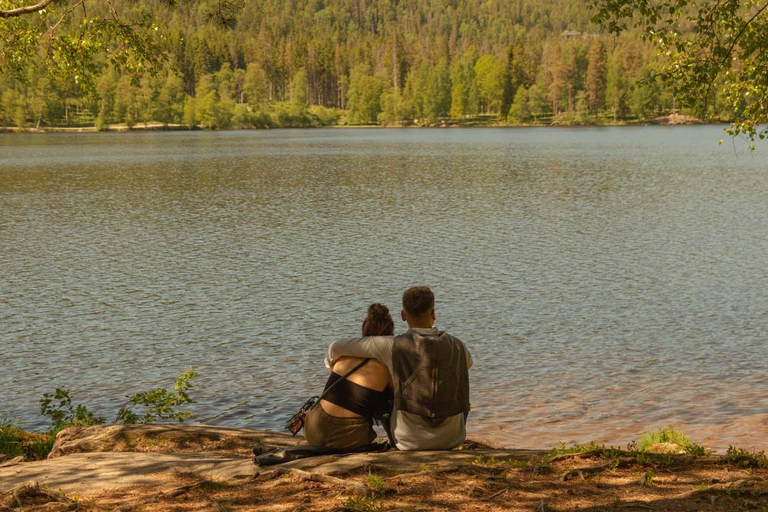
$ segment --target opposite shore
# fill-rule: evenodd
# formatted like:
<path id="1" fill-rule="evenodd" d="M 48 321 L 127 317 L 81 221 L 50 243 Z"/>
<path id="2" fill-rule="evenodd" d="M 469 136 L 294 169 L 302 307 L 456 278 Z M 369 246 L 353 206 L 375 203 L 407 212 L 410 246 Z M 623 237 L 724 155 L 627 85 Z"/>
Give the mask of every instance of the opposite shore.
<path id="1" fill-rule="evenodd" d="M 398 124 L 364 124 L 360 125 L 346 124 L 291 124 L 259 127 L 255 128 L 251 126 L 229 128 L 224 130 L 214 130 L 198 125 L 191 128 L 181 124 L 165 124 L 157 122 L 137 123 L 130 126 L 124 123 L 106 125 L 25 127 L 21 128 L 14 126 L 0 126 L 0 133 L 28 133 L 33 134 L 56 133 L 134 132 L 153 131 L 214 131 L 288 129 L 305 128 L 362 129 L 387 129 L 452 128 L 511 128 L 574 127 L 613 127 L 659 125 L 675 126 L 692 125 L 727 125 L 726 121 L 705 121 L 697 117 L 680 114 L 671 114 L 650 119 L 636 119 L 612 120 L 602 119 L 597 122 L 593 120 L 583 120 L 567 119 L 550 123 L 529 123 L 517 124 L 494 122 L 467 122 L 456 120 L 442 120 L 437 122 Z"/>

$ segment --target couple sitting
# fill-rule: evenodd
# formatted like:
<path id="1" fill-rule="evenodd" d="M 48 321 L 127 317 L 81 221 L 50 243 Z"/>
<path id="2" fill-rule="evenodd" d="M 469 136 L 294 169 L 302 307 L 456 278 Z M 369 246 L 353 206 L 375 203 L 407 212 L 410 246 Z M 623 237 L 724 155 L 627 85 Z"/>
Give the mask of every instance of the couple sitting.
<path id="1" fill-rule="evenodd" d="M 381 420 L 392 444 L 401 450 L 453 449 L 465 441 L 465 425 L 470 408 L 468 370 L 473 363 L 469 352 L 460 340 L 433 327 L 435 321 L 434 296 L 428 287 L 414 287 L 404 291 L 402 317 L 410 328 L 404 333 L 394 337 L 394 324 L 387 308 L 379 303 L 371 305 L 363 325 L 363 337 L 335 341 L 330 346 L 326 363 L 331 370 L 324 398 L 306 415 L 305 436 L 308 444 L 343 451 L 359 450 L 371 444 L 377 436 L 372 428 L 374 420 Z"/>

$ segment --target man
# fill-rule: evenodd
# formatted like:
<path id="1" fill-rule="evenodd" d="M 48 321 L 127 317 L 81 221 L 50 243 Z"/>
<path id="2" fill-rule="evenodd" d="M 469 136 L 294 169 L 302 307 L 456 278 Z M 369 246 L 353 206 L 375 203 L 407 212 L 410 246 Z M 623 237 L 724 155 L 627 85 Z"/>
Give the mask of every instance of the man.
<path id="1" fill-rule="evenodd" d="M 410 329 L 398 336 L 377 336 L 339 340 L 330 344 L 327 363 L 332 363 L 342 356 L 376 359 L 387 367 L 393 379 L 394 395 L 394 406 L 389 425 L 391 436 L 397 448 L 403 450 L 452 449 L 462 444 L 466 436 L 465 424 L 470 407 L 468 370 L 472 365 L 471 355 L 460 340 L 433 327 L 436 318 L 433 292 L 427 287 L 412 287 L 404 292 L 401 316 Z"/>

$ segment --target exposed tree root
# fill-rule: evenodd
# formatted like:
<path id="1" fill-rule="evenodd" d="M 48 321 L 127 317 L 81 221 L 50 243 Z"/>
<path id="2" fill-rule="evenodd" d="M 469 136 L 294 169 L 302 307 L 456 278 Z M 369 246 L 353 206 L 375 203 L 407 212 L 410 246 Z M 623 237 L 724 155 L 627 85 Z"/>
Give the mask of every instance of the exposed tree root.
<path id="1" fill-rule="evenodd" d="M 3 506 L 2 510 L 22 511 L 24 506 L 22 498 L 28 499 L 41 498 L 49 500 L 46 504 L 53 503 L 59 503 L 66 506 L 65 510 L 76 511 L 80 509 L 79 503 L 69 498 L 62 494 L 45 489 L 40 487 L 37 482 L 34 484 L 25 484 L 14 489 L 11 492 L 16 505 L 15 509 L 7 506 Z"/>
<path id="2" fill-rule="evenodd" d="M 455 472 L 459 471 L 461 468 L 458 466 L 451 466 L 443 468 L 439 468 L 432 470 L 427 470 L 418 472 L 408 473 L 401 474 L 386 478 L 386 480 L 395 480 L 411 478 L 416 478 L 424 476 L 430 476 Z"/>
<path id="3" fill-rule="evenodd" d="M 282 468 L 276 470 L 278 474 L 287 474 L 299 477 L 304 480 L 344 486 L 355 494 L 361 496 L 366 496 L 370 494 L 370 489 L 363 483 L 350 480 L 346 480 L 318 473 L 309 472 L 293 468 Z"/>
<path id="4" fill-rule="evenodd" d="M 561 481 L 567 481 L 571 479 L 575 476 L 579 476 L 583 479 L 587 474 L 593 474 L 600 473 L 606 470 L 630 466 L 632 463 L 636 462 L 634 458 L 628 457 L 622 457 L 600 464 L 584 468 L 570 469 L 563 473 L 560 478 Z"/>
<path id="5" fill-rule="evenodd" d="M 547 462 L 558 462 L 571 459 L 582 458 L 598 457 L 607 452 L 607 450 L 602 448 L 582 452 L 570 453 L 561 454 L 546 458 Z M 615 449 L 611 451 L 615 453 Z"/>
<path id="6" fill-rule="evenodd" d="M 197 483 L 189 485 L 182 486 L 165 492 L 158 495 L 159 498 L 174 498 L 179 496 L 202 485 L 205 482 L 203 481 Z"/>

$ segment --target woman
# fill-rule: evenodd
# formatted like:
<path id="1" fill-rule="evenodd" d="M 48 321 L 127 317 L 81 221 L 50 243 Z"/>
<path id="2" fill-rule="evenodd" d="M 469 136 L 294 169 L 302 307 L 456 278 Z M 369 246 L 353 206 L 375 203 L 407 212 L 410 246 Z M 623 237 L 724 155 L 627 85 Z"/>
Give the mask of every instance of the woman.
<path id="1" fill-rule="evenodd" d="M 364 359 L 345 357 L 335 362 L 325 388 L 327 389 L 359 364 L 364 363 L 361 367 L 333 387 L 330 391 L 307 415 L 304 431 L 305 438 L 310 445 L 319 446 L 340 450 L 350 450 L 370 445 L 376 437 L 373 427 L 373 421 L 391 412 L 392 389 L 390 376 L 386 367 L 374 359 Z M 394 324 L 387 307 L 376 303 L 370 306 L 362 330 L 363 336 L 394 335 Z"/>

